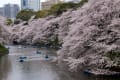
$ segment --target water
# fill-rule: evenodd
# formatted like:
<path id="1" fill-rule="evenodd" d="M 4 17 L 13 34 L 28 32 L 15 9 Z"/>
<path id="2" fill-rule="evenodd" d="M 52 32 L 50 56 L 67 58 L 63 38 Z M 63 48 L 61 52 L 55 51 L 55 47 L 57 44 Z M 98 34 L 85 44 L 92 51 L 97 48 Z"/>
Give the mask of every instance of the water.
<path id="1" fill-rule="evenodd" d="M 119 80 L 119 77 L 118 79 L 116 78 L 107 78 L 99 77 L 87 76 L 81 73 L 80 73 L 76 75 L 67 71 L 67 70 L 61 68 L 57 65 L 53 63 L 52 64 L 49 60 L 45 60 L 44 55 L 48 54 L 51 57 L 55 56 L 55 51 L 53 50 L 41 49 L 39 50 L 43 53 L 41 54 L 35 54 L 36 48 L 26 47 L 28 48 L 21 48 L 18 46 L 10 46 L 10 51 L 9 55 L 5 56 L 0 59 L 0 80 Z M 25 61 L 26 62 L 20 63 L 19 61 L 19 57 L 22 55 L 27 56 L 38 56 L 37 58 L 33 57 L 33 60 L 32 58 Z"/>

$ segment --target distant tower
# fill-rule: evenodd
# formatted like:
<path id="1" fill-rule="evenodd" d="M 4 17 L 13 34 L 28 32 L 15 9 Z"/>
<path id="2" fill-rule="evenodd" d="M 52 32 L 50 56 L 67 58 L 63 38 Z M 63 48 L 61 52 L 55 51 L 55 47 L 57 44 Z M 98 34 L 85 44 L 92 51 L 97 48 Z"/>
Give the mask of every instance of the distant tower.
<path id="1" fill-rule="evenodd" d="M 20 10 L 18 5 L 16 4 L 6 4 L 4 7 L 4 16 L 8 18 L 15 19 L 17 14 L 19 11 Z"/>
<path id="2" fill-rule="evenodd" d="M 27 9 L 28 7 L 28 0 L 21 0 L 21 7 L 22 11 L 23 9 Z"/>
<path id="3" fill-rule="evenodd" d="M 3 16 L 4 16 L 4 8 L 2 6 L 0 9 L 0 15 Z"/>
<path id="4" fill-rule="evenodd" d="M 26 9 L 30 9 L 31 10 L 36 11 L 40 10 L 40 0 L 21 0 L 21 8 L 22 10 Z"/>

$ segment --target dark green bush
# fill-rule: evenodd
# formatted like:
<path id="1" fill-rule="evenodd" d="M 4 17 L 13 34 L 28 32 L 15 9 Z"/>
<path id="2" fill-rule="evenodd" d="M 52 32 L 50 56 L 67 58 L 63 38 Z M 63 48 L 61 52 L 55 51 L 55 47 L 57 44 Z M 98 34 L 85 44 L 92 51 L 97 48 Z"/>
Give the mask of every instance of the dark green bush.
<path id="1" fill-rule="evenodd" d="M 70 2 L 68 3 L 61 3 L 53 5 L 50 9 L 50 14 L 52 14 L 56 15 L 56 16 L 61 14 L 69 9 L 74 8 L 75 8 L 77 4 L 75 3 Z"/>
<path id="2" fill-rule="evenodd" d="M 82 0 L 78 3 L 69 2 L 67 3 L 59 3 L 54 5 L 48 10 L 41 10 L 37 12 L 34 12 L 30 10 L 23 10 L 20 12 L 18 14 L 16 18 L 19 19 L 23 20 L 24 21 L 28 21 L 31 17 L 31 16 L 35 15 L 36 20 L 38 18 L 43 18 L 48 16 L 49 15 L 53 15 L 57 16 L 61 15 L 61 14 L 69 9 L 75 9 L 84 5 L 84 3 L 88 2 L 88 0 Z"/>
<path id="3" fill-rule="evenodd" d="M 116 58 L 120 58 L 120 52 L 118 51 L 112 51 L 108 53 L 107 56 L 109 58 L 112 60 L 114 60 Z"/>
<path id="4" fill-rule="evenodd" d="M 20 20 L 16 20 L 15 19 L 14 24 L 19 24 L 20 22 Z"/>
<path id="5" fill-rule="evenodd" d="M 82 0 L 78 3 L 69 2 L 67 3 L 61 3 L 53 5 L 49 10 L 43 10 L 39 11 L 36 13 L 36 17 L 34 18 L 41 18 L 45 17 L 49 15 L 55 15 L 56 16 L 61 15 L 61 14 L 69 9 L 75 9 L 84 5 L 84 3 L 88 2 L 88 0 Z"/>
<path id="6" fill-rule="evenodd" d="M 69 2 L 67 3 L 61 3 L 53 5 L 50 9 L 50 14 L 59 15 L 68 10 L 69 9 L 75 9 L 84 5 L 84 3 L 88 2 L 88 0 L 82 0 L 78 3 Z"/>
<path id="7" fill-rule="evenodd" d="M 8 49 L 4 47 L 4 46 L 0 44 L 0 56 L 2 56 L 4 54 L 8 53 Z"/>
<path id="8" fill-rule="evenodd" d="M 14 22 L 10 19 L 7 19 L 6 24 L 6 25 L 10 25 Z"/>
<path id="9" fill-rule="evenodd" d="M 49 10 L 42 10 L 37 12 L 36 13 L 35 18 L 43 18 L 48 16 L 49 14 Z"/>
<path id="10" fill-rule="evenodd" d="M 19 12 L 16 17 L 18 19 L 20 19 L 24 21 L 28 21 L 34 14 L 35 16 L 35 12 L 34 12 L 30 10 L 23 10 Z"/>

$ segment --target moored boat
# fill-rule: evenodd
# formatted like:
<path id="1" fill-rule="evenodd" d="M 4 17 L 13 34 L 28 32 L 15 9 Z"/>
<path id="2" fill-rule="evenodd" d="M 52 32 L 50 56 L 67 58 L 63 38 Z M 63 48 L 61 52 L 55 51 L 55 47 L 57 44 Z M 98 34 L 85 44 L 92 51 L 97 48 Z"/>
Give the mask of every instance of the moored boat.
<path id="1" fill-rule="evenodd" d="M 86 74 L 89 75 L 102 76 L 120 76 L 120 72 L 117 72 L 103 69 L 87 69 L 83 71 L 85 75 Z"/>

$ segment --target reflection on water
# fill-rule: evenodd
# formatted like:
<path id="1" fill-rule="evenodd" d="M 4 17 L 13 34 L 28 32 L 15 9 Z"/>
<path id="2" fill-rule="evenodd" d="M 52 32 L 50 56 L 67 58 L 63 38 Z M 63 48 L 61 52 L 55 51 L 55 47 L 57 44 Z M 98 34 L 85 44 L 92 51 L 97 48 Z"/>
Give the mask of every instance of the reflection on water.
<path id="1" fill-rule="evenodd" d="M 7 56 L 4 56 L 7 58 L 1 57 L 0 60 L 0 80 L 7 80 L 5 79 L 7 75 L 8 76 L 9 75 L 5 73 L 9 73 L 11 66 L 11 65 L 10 61 L 9 61 Z M 1 79 L 2 78 L 4 79 Z"/>
<path id="2" fill-rule="evenodd" d="M 113 78 L 102 78 L 87 76 L 81 73 L 80 73 L 76 75 L 72 74 L 65 70 L 60 68 L 56 65 L 52 63 L 48 62 L 50 61 L 41 60 L 37 60 L 29 61 L 21 63 L 18 60 L 20 55 L 26 55 L 28 56 L 39 55 L 34 53 L 37 49 L 29 47 L 27 48 L 20 48 L 17 46 L 11 46 L 10 48 L 10 52 L 8 56 L 3 56 L 5 57 L 0 58 L 0 80 L 120 80 L 116 78 L 115 79 Z M 56 51 L 51 50 L 41 49 L 39 50 L 43 53 L 41 54 L 48 54 L 53 56 L 55 52 Z"/>

